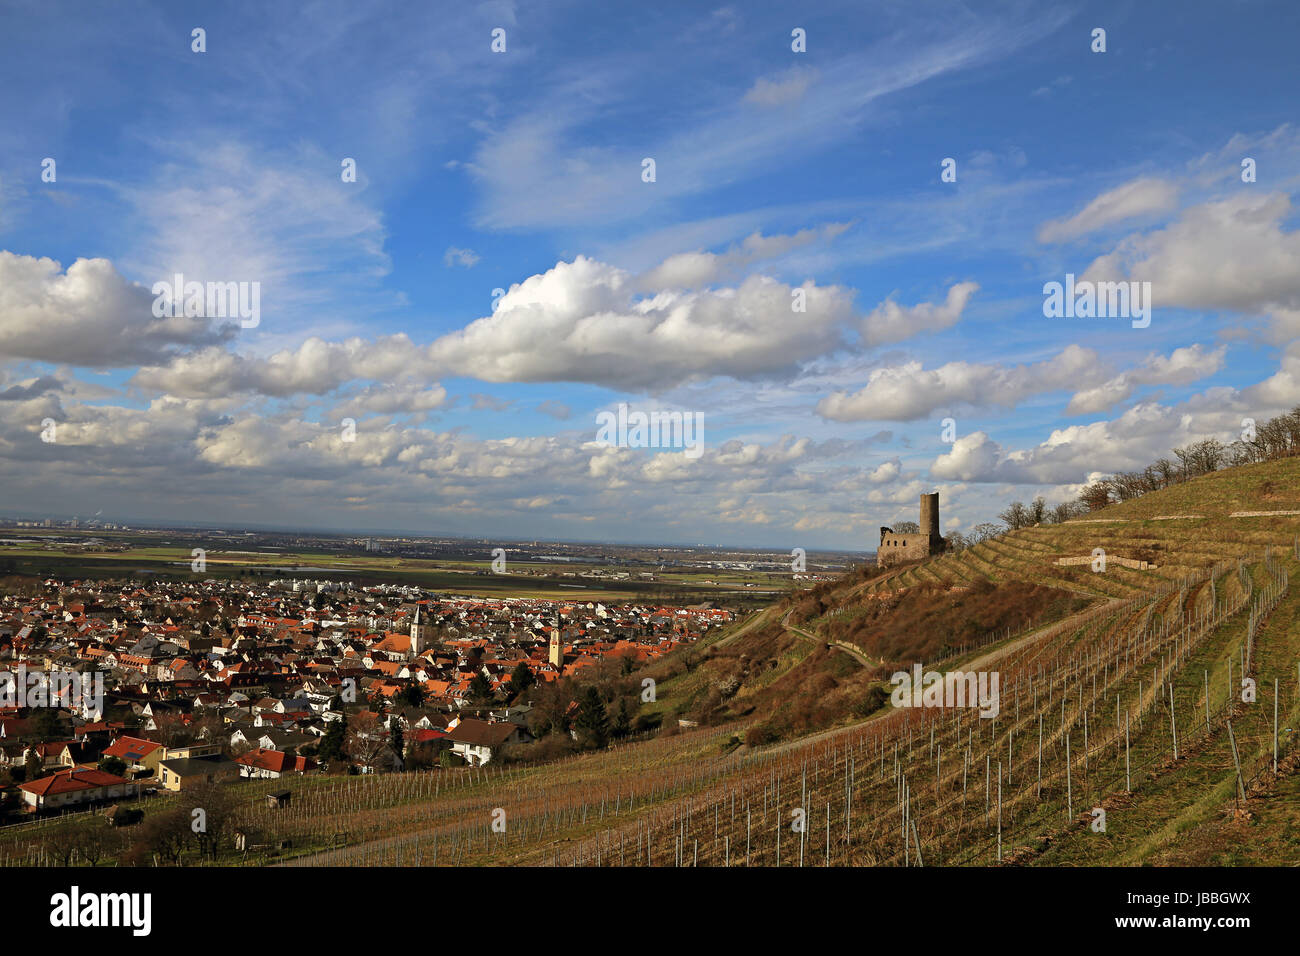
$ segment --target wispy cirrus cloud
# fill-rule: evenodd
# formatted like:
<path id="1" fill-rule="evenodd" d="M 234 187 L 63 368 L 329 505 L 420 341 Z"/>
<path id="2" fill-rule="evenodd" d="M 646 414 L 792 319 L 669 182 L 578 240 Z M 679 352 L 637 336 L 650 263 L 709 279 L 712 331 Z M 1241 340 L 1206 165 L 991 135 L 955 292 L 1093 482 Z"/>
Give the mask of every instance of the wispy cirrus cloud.
<path id="1" fill-rule="evenodd" d="M 872 120 L 875 108 L 889 97 L 950 74 L 973 68 L 1028 44 L 1060 27 L 1068 17 L 1063 8 L 1047 8 L 1030 19 L 1019 4 L 1009 4 L 980 18 L 960 8 L 947 8 L 947 16 L 925 25 L 903 24 L 858 52 L 819 64 L 815 77 L 804 68 L 753 79 L 745 87 L 720 89 L 690 117 L 674 116 L 670 124 L 647 133 L 636 150 L 610 145 L 580 145 L 585 131 L 598 121 L 624 79 L 636 76 L 628 65 L 609 66 L 610 75 L 597 84 L 590 75 L 565 78 L 537 96 L 537 106 L 486 137 L 468 167 L 482 194 L 475 221 L 481 228 L 514 229 L 626 221 L 670 201 L 710 192 L 750 179 L 834 144 Z M 657 162 L 656 182 L 644 183 L 640 175 L 645 156 Z M 797 105 L 774 122 L 770 109 L 787 109 Z"/>
<path id="2" fill-rule="evenodd" d="M 1078 212 L 1067 218 L 1046 222 L 1039 229 L 1037 235 L 1040 242 L 1049 243 L 1065 242 L 1112 225 L 1138 217 L 1169 212 L 1177 207 L 1178 189 L 1176 184 L 1157 178 L 1147 177 L 1128 182 L 1096 197 Z"/>

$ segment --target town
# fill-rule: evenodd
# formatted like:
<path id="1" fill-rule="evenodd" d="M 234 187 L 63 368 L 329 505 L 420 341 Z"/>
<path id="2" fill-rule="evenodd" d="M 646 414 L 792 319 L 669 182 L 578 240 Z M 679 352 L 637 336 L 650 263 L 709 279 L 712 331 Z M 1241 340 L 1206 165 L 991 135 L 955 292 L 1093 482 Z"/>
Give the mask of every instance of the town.
<path id="1" fill-rule="evenodd" d="M 567 725 L 581 703 L 563 694 L 545 714 L 535 703 L 550 687 L 574 687 L 597 674 L 626 673 L 732 621 L 733 612 L 709 604 L 686 607 L 430 595 L 410 586 L 359 586 L 336 582 L 280 578 L 269 582 L 74 580 L 45 579 L 20 586 L 0 597 L 0 680 L 12 689 L 0 709 L 0 777 L 5 815 L 11 819 L 245 779 L 331 773 L 381 773 L 449 766 L 483 766 L 514 747 L 513 759 L 530 759 L 529 747 L 549 730 L 578 737 Z M 633 734 L 626 704 L 611 722 L 611 733 Z M 40 707 L 26 687 L 33 675 L 42 675 Z M 99 691 L 93 696 L 78 693 L 92 678 Z"/>

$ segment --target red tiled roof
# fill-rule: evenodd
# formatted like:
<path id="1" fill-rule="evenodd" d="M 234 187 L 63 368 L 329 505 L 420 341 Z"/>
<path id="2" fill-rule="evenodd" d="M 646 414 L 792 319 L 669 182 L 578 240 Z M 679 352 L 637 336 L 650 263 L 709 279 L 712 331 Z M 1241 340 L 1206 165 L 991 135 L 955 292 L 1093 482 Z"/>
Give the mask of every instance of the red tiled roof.
<path id="1" fill-rule="evenodd" d="M 162 745 L 153 741 L 127 736 L 122 736 L 103 751 L 103 755 L 136 762 L 157 750 L 162 749 Z"/>
<path id="2" fill-rule="evenodd" d="M 464 718 L 447 734 L 453 741 L 478 746 L 499 747 L 518 729 L 515 725 L 508 723 L 493 723 L 472 718 Z"/>
<path id="3" fill-rule="evenodd" d="M 270 749 L 257 748 L 235 758 L 236 762 L 250 767 L 277 772 L 283 772 L 287 770 L 307 770 L 314 766 L 314 762 L 305 757 L 291 757 L 284 752 Z"/>
<path id="4" fill-rule="evenodd" d="M 58 772 L 50 776 L 20 785 L 20 789 L 41 796 L 49 796 L 58 794 L 128 783 L 124 778 L 95 769 L 83 769 L 77 768 Z"/>

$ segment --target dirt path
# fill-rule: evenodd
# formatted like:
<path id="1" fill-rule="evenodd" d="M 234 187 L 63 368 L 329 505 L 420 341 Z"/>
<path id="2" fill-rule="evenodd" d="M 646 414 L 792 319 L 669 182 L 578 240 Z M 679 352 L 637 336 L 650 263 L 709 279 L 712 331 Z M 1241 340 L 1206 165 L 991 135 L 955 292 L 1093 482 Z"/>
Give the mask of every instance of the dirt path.
<path id="1" fill-rule="evenodd" d="M 883 662 L 879 660 L 873 660 L 864 654 L 860 650 L 842 642 L 826 640 L 798 627 L 786 624 L 783 618 L 782 625 L 788 631 L 801 638 L 812 641 L 819 645 L 825 645 L 828 649 L 845 653 L 855 660 L 863 667 L 870 670 L 880 666 Z"/>
<path id="2" fill-rule="evenodd" d="M 751 632 L 761 624 L 767 621 L 775 608 L 769 607 L 754 613 L 739 625 L 735 631 L 711 645 L 712 648 L 721 648 L 730 644 L 739 638 Z"/>

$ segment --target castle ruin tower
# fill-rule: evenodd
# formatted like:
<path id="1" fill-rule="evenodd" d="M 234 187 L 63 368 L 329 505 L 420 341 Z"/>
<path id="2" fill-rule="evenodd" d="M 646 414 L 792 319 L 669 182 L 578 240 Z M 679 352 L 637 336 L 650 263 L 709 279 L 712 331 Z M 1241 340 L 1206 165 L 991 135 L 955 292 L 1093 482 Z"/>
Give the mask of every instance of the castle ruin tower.
<path id="1" fill-rule="evenodd" d="M 880 541 L 877 551 L 877 565 L 883 567 L 902 562 L 922 560 L 931 556 L 942 554 L 945 548 L 945 543 L 940 532 L 939 505 L 939 493 L 920 495 L 919 532 L 896 531 L 889 527 L 880 527 Z"/>
<path id="2" fill-rule="evenodd" d="M 921 494 L 920 499 L 919 525 L 921 534 L 927 537 L 932 545 L 940 538 L 939 499 L 939 493 Z"/>

